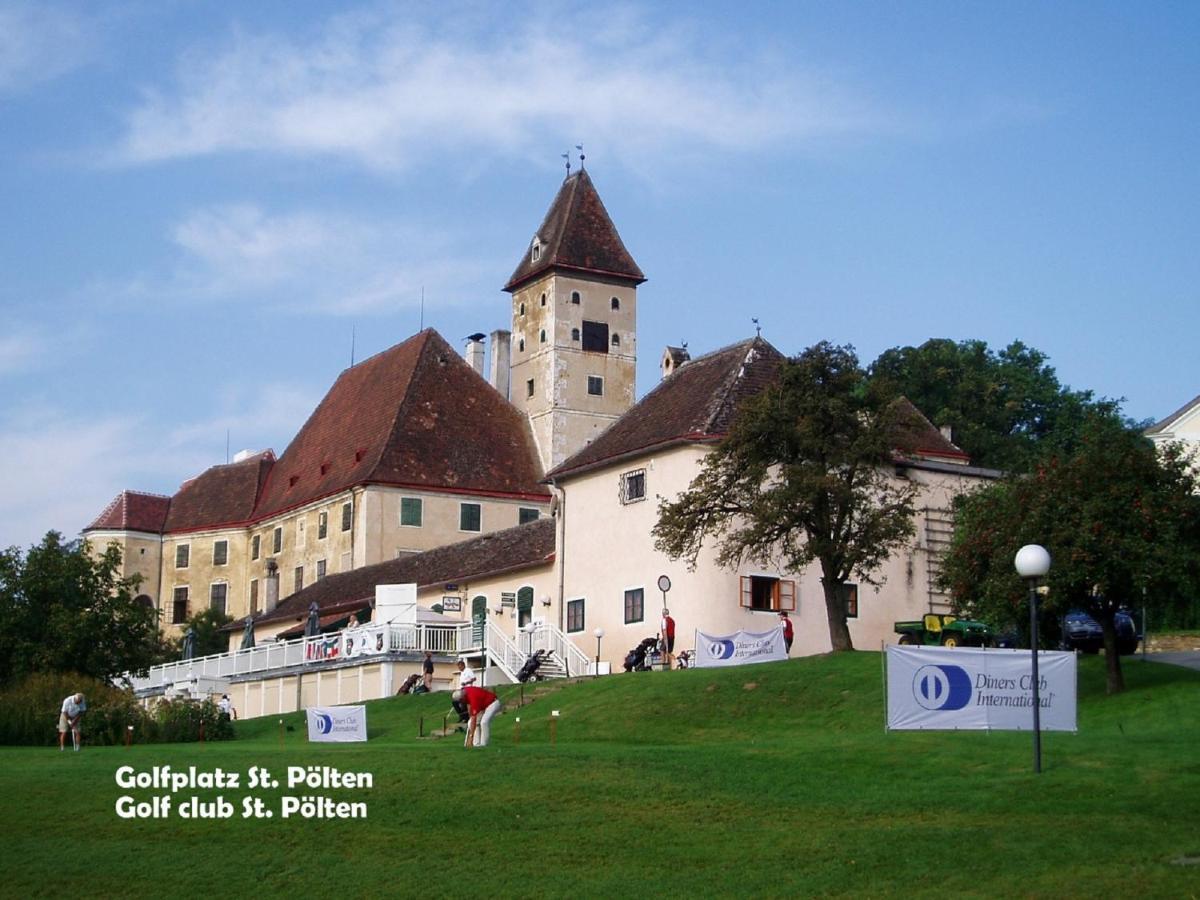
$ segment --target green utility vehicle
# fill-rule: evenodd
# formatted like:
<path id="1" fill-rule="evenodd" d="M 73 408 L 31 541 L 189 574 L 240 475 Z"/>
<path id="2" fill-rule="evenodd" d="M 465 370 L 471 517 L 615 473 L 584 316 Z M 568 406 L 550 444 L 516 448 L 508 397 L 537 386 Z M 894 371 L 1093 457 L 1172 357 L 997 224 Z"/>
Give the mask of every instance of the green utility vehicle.
<path id="1" fill-rule="evenodd" d="M 893 629 L 902 636 L 898 642 L 902 645 L 938 645 L 948 647 L 971 646 L 989 646 L 992 642 L 992 635 L 989 627 L 982 622 L 960 619 L 952 615 L 931 614 L 926 614 L 921 621 L 896 622 Z"/>

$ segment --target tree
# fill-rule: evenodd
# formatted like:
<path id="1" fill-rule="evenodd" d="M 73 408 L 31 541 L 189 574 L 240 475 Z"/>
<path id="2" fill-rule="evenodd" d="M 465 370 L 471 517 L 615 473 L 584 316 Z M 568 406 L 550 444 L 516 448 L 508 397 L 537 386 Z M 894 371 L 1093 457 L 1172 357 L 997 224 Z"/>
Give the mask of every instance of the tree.
<path id="1" fill-rule="evenodd" d="M 209 608 L 200 611 L 189 617 L 183 630 L 184 635 L 190 628 L 195 634 L 194 656 L 198 657 L 229 651 L 229 637 L 219 630 L 232 621 L 232 617 L 218 610 Z M 182 636 L 172 641 L 171 646 L 176 655 L 182 654 Z"/>
<path id="2" fill-rule="evenodd" d="M 142 671 L 161 660 L 165 649 L 159 636 L 157 612 L 134 601 L 139 578 L 119 578 L 120 551 L 114 544 L 94 558 L 84 542 L 63 542 L 61 535 L 52 531 L 26 554 L 16 547 L 0 552 L 0 685 L 34 672 L 76 672 L 105 680 L 125 671 Z"/>
<path id="3" fill-rule="evenodd" d="M 951 425 L 955 441 L 977 465 L 1015 472 L 1028 472 L 1038 453 L 1048 443 L 1067 447 L 1075 442 L 1087 417 L 1093 412 L 1116 415 L 1118 402 L 1094 397 L 1091 391 L 1073 391 L 1061 385 L 1045 354 L 1016 340 L 997 354 L 981 340 L 955 341 L 934 338 L 917 347 L 894 348 L 884 352 L 870 367 L 870 387 L 884 396 L 904 395 L 938 425 Z"/>
<path id="4" fill-rule="evenodd" d="M 1200 488 L 1178 446 L 1159 454 L 1148 440 L 1113 415 L 1094 413 L 1082 424 L 1077 445 L 1070 449 L 1046 448 L 1028 476 L 1010 476 L 961 499 L 957 510 L 955 534 L 943 566 L 942 581 L 960 611 L 1002 627 L 1028 619 L 1027 590 L 1014 570 L 1014 555 L 1022 544 L 1042 543 L 1053 558 L 1045 607 L 1047 614 L 1057 615 L 1076 608 L 1086 611 L 1103 627 L 1110 694 L 1124 690 L 1113 617 L 1121 606 L 1145 603 L 1158 611 L 1200 588 Z"/>
<path id="5" fill-rule="evenodd" d="M 676 500 L 659 502 L 659 520 L 653 532 L 658 550 L 694 566 L 705 539 L 716 541 L 718 565 L 733 566 L 745 560 L 778 560 L 783 568 L 798 572 L 813 560 L 819 561 L 832 648 L 839 651 L 853 649 L 847 624 L 844 585 L 853 573 L 868 584 L 892 551 L 912 539 L 914 486 L 888 473 L 894 459 L 892 435 L 897 405 L 869 396 L 863 391 L 865 375 L 852 348 L 821 343 L 780 365 L 777 381 L 741 405 L 729 433 L 702 461 L 699 474 Z"/>

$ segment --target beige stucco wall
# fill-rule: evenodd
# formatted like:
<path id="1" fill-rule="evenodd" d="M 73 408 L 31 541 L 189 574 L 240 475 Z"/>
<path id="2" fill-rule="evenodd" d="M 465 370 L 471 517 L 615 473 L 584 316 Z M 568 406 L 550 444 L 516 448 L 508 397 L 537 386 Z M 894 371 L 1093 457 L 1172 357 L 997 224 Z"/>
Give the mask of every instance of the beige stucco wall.
<path id="1" fill-rule="evenodd" d="M 141 582 L 136 594 L 149 596 L 154 602 L 155 608 L 159 608 L 161 600 L 161 539 L 158 535 L 129 531 L 94 531 L 86 535 L 91 554 L 97 558 L 111 544 L 115 542 L 120 550 L 122 557 L 118 574 L 122 579 L 140 575 Z"/>
<path id="2" fill-rule="evenodd" d="M 162 544 L 161 624 L 165 633 L 175 635 L 182 631 L 182 623 L 172 623 L 172 607 L 176 587 L 187 587 L 189 591 L 187 617 L 209 608 L 212 584 L 226 584 L 226 613 L 233 617 L 245 616 L 248 600 L 247 577 L 247 531 L 243 528 L 198 531 L 184 535 L 166 535 Z M 227 562 L 221 566 L 214 563 L 214 548 L 217 541 L 227 541 Z M 189 546 L 187 567 L 177 567 L 177 550 L 182 545 Z"/>
<path id="3" fill-rule="evenodd" d="M 586 600 L 584 629 L 573 636 L 583 652 L 595 655 L 594 628 L 604 628 L 600 654 L 618 670 L 625 654 L 642 639 L 658 634 L 663 597 L 656 586 L 659 575 L 668 574 L 673 586 L 666 600 L 677 625 L 676 651 L 694 648 L 696 630 L 723 635 L 737 630 L 762 631 L 778 625 L 777 612 L 747 610 L 740 605 L 740 575 L 764 575 L 797 581 L 796 611 L 791 614 L 795 631 L 793 657 L 831 650 L 819 569 L 815 563 L 798 574 L 749 562 L 732 571 L 719 568 L 706 547 L 692 573 L 684 561 L 674 561 L 655 550 L 650 532 L 657 520 L 658 497 L 674 497 L 689 485 L 705 450 L 689 445 L 572 479 L 564 485 L 564 521 L 559 558 L 563 567 L 564 603 L 580 598 Z M 854 646 L 869 650 L 894 639 L 893 622 L 922 614 L 930 603 L 924 514 L 918 514 L 917 535 L 909 549 L 894 554 L 879 574 L 886 582 L 878 592 L 865 583 L 859 585 L 859 616 L 848 621 Z M 973 478 L 909 470 L 912 479 L 922 485 L 916 508 L 949 509 L 952 494 L 976 482 Z M 647 500 L 622 506 L 619 489 L 621 473 L 645 468 Z M 645 617 L 641 623 L 624 623 L 624 592 L 639 587 L 644 589 Z"/>
<path id="4" fill-rule="evenodd" d="M 636 379 L 636 287 L 554 274 L 536 280 L 513 293 L 511 398 L 514 404 L 530 418 L 544 466 L 548 470 L 576 452 L 633 405 Z M 610 342 L 606 354 L 582 351 L 582 329 L 584 320 L 608 324 Z M 587 393 L 588 375 L 604 378 L 603 396 Z M 527 380 L 534 380 L 534 394 L 528 397 Z M 619 347 L 610 345 L 613 334 L 619 336 Z M 570 299 L 576 291 L 581 296 L 578 305 Z M 579 340 L 571 338 L 574 328 L 581 331 Z M 612 310 L 612 298 L 617 298 L 620 309 Z M 547 341 L 539 340 L 544 329 Z"/>

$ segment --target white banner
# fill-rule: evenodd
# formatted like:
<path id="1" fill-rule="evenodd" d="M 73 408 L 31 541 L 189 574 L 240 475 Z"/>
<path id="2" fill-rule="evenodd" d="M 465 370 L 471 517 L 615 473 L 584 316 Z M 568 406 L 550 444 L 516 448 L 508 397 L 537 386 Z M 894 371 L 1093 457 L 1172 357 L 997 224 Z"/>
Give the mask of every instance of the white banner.
<path id="1" fill-rule="evenodd" d="M 322 707 L 307 707 L 308 740 L 315 742 L 354 742 L 367 740 L 366 709 L 361 705 L 354 706 Z"/>
<path id="2" fill-rule="evenodd" d="M 746 664 L 786 660 L 788 656 L 781 627 L 776 627 L 769 631 L 758 633 L 739 631 L 731 635 L 715 636 L 696 631 L 694 666 L 699 667 L 734 666 Z"/>
<path id="3" fill-rule="evenodd" d="M 889 730 L 1032 730 L 1032 700 L 1031 655 L 1028 650 L 887 646 L 887 718 Z M 1073 652 L 1038 651 L 1040 728 L 1047 731 L 1076 731 L 1076 657 Z"/>

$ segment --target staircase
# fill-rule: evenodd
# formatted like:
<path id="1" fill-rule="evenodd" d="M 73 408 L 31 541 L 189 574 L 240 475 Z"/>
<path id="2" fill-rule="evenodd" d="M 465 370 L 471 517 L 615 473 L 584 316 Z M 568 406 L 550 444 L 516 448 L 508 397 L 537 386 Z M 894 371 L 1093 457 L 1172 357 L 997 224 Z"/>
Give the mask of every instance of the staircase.
<path id="1" fill-rule="evenodd" d="M 489 663 L 496 665 L 512 682 L 516 682 L 518 674 L 531 654 L 541 650 L 546 652 L 537 674 L 538 679 L 577 677 L 588 673 L 591 660 L 557 627 L 547 624 L 540 625 L 534 632 L 520 635 L 520 647 L 493 623 L 488 621 L 485 634 L 485 648 Z"/>
<path id="2" fill-rule="evenodd" d="M 928 609 L 930 613 L 945 614 L 951 613 L 951 599 L 949 594 L 939 588 L 937 582 L 942 570 L 942 562 L 949 549 L 954 531 L 954 515 L 951 509 L 926 508 L 922 510 L 924 517 L 924 547 L 926 551 L 926 570 L 928 589 Z"/>

